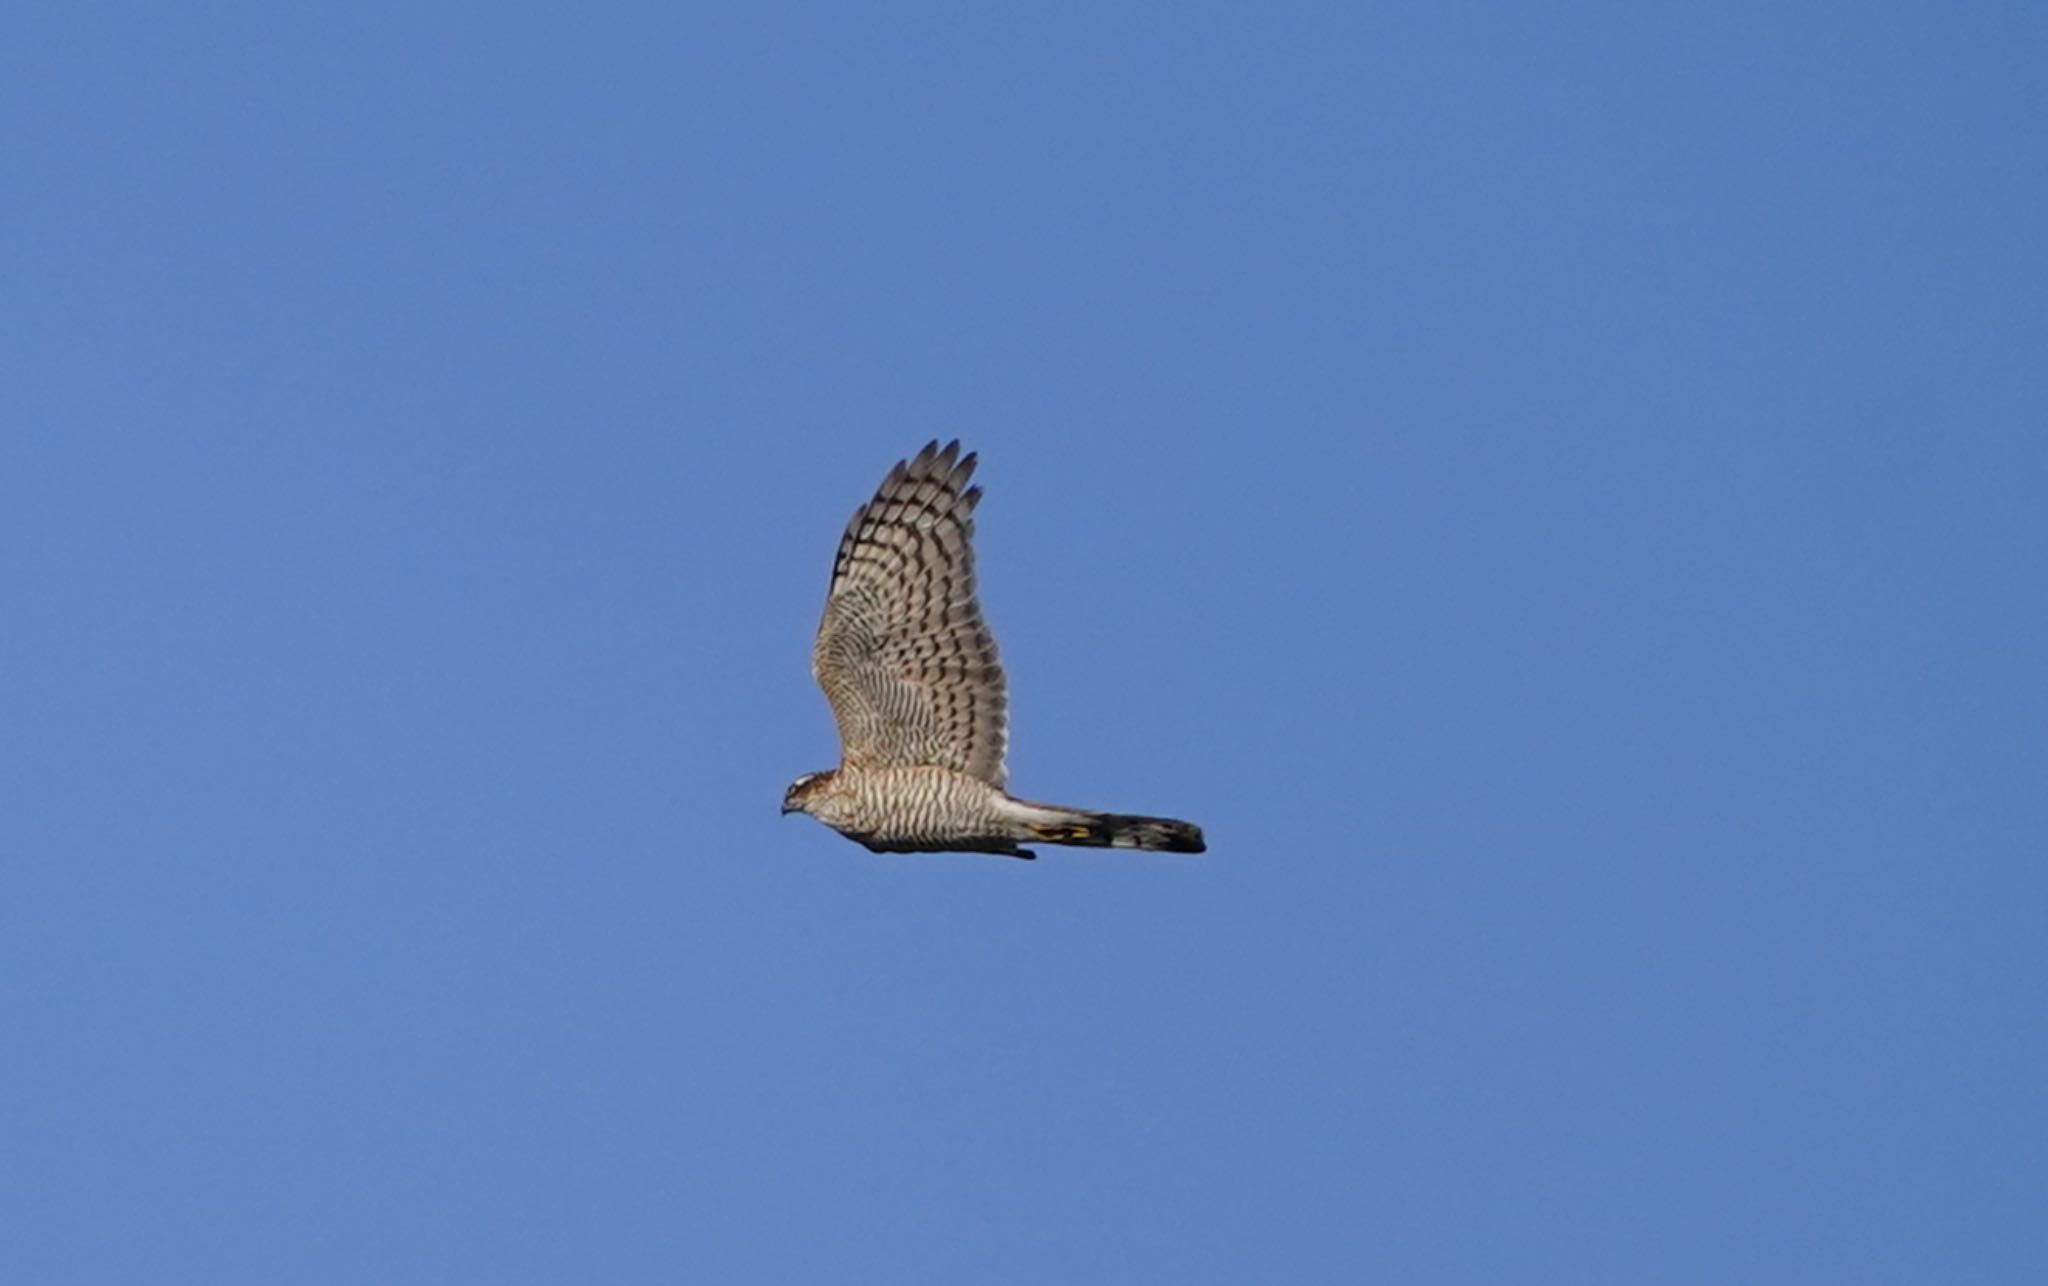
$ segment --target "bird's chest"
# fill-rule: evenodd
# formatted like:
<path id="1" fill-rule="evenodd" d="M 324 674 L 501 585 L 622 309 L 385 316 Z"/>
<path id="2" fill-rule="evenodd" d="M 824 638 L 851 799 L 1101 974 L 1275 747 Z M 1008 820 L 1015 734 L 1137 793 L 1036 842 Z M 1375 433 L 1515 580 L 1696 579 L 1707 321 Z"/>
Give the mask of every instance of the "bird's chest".
<path id="1" fill-rule="evenodd" d="M 957 774 L 936 767 L 856 774 L 850 782 L 842 778 L 827 807 L 818 811 L 819 819 L 860 842 L 878 843 L 951 833 L 974 809 Z"/>

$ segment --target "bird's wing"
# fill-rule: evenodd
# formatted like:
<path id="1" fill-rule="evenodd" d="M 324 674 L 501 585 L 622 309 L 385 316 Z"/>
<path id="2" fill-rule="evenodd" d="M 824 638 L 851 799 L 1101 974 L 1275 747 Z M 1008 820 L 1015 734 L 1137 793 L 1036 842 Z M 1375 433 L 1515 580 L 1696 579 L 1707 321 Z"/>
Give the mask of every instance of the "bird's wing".
<path id="1" fill-rule="evenodd" d="M 980 488 L 966 486 L 977 457 L 960 457 L 957 440 L 941 449 L 936 442 L 894 467 L 870 501 L 855 512 L 840 543 L 813 657 L 813 672 L 833 708 L 845 762 L 865 765 L 932 764 L 960 770 L 1001 789 L 1006 776 L 1007 694 L 996 645 L 977 603 L 971 537 Z"/>

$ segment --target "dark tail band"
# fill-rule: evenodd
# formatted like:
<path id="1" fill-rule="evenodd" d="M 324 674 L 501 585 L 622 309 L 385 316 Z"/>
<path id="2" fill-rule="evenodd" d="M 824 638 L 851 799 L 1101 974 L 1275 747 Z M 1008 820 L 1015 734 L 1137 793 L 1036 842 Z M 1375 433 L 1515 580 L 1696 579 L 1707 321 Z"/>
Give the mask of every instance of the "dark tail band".
<path id="1" fill-rule="evenodd" d="M 1109 847 L 1199 854 L 1207 849 L 1201 829 L 1190 823 L 1174 819 L 1129 815 L 1094 813 L 1078 814 L 1075 821 L 1032 825 L 1029 829 L 1043 842 L 1076 846 Z"/>

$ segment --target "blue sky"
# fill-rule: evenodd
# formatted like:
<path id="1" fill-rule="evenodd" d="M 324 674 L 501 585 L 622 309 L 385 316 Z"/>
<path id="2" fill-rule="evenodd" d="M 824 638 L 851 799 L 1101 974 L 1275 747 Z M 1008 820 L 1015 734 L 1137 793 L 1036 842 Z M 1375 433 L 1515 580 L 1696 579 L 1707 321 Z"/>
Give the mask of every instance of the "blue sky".
<path id="1" fill-rule="evenodd" d="M 2048 610 L 2048 250 L 2048 24 L 2024 5 L 768 5 L 28 6 L 2 41 L 0 660 L 0 1277 L 17 1282 L 2039 1282 L 2048 1266 Z M 898 456 L 953 435 L 981 452 L 983 598 L 1013 678 L 1013 785 L 1026 796 L 1199 820 L 1208 855 L 878 858 L 777 807 L 783 786 L 836 751 L 806 656 L 839 527 Z"/>

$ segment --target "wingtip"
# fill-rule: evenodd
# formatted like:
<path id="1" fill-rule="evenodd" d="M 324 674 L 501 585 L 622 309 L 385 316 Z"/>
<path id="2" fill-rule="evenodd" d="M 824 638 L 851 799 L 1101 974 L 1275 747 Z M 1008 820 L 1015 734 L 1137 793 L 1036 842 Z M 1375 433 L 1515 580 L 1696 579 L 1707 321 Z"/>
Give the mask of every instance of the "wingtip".
<path id="1" fill-rule="evenodd" d="M 971 451 L 963 453 L 961 439 L 955 438 L 942 444 L 936 439 L 930 440 L 914 455 L 899 462 L 887 481 L 897 483 L 906 479 L 939 481 L 950 490 L 959 491 L 971 476 L 978 462 L 978 453 Z"/>

